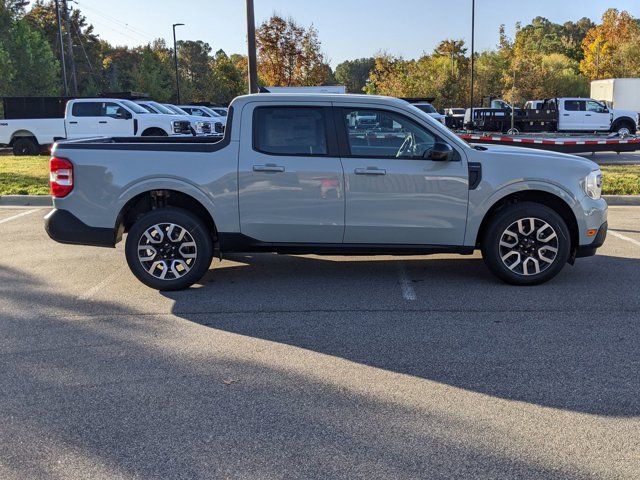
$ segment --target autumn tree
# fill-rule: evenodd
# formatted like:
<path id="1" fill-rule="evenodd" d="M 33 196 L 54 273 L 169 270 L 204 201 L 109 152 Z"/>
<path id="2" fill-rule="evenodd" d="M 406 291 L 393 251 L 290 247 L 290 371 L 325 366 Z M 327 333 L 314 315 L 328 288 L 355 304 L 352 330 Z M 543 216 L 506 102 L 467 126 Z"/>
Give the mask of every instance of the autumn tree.
<path id="1" fill-rule="evenodd" d="M 640 37 L 640 26 L 637 19 L 633 18 L 628 12 L 609 9 L 603 15 L 601 24 L 590 29 L 582 42 L 584 57 L 580 64 L 580 70 L 587 78 L 592 79 L 640 76 L 640 57 L 639 53 Z"/>
<path id="2" fill-rule="evenodd" d="M 286 19 L 274 14 L 269 20 L 262 23 L 256 31 L 256 41 L 258 52 L 258 74 L 262 81 L 268 86 L 296 86 L 321 85 L 325 83 L 330 76 L 329 67 L 322 52 L 317 30 L 312 26 L 307 29 L 298 25 L 293 19 Z"/>

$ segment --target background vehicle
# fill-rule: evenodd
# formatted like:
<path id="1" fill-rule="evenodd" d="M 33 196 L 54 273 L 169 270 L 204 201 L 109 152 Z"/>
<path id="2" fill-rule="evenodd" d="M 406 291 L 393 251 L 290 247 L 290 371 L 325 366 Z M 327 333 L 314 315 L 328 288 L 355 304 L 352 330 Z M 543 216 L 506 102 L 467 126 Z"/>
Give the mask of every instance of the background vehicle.
<path id="1" fill-rule="evenodd" d="M 640 112 L 640 78 L 616 78 L 612 79 L 595 80 L 591 82 L 591 97 L 602 102 L 606 103 L 609 108 L 629 110 L 635 112 Z"/>
<path id="2" fill-rule="evenodd" d="M 469 254 L 480 248 L 490 270 L 510 284 L 529 285 L 547 281 L 577 257 L 593 255 L 606 236 L 607 206 L 601 194 L 601 174 L 596 164 L 583 158 L 528 149 L 471 146 L 426 113 L 404 101 L 387 97 L 353 95 L 259 95 L 240 96 L 231 103 L 233 128 L 226 128 L 223 140 L 208 144 L 206 136 L 169 142 L 161 149 L 162 139 L 150 144 L 134 138 L 95 139 L 64 142 L 55 145 L 51 162 L 51 184 L 55 208 L 46 218 L 46 228 L 51 238 L 60 242 L 113 247 L 127 231 L 125 251 L 131 271 L 146 285 L 164 290 L 185 288 L 202 278 L 214 256 L 235 252 L 408 254 L 451 253 Z M 351 124 L 351 118 L 376 118 L 372 133 Z"/>
<path id="3" fill-rule="evenodd" d="M 445 124 L 446 115 L 440 113 L 429 103 L 423 102 L 425 103 L 414 103 L 413 105 L 417 108 L 423 111 L 441 123 Z"/>
<path id="4" fill-rule="evenodd" d="M 0 144 L 12 146 L 14 155 L 36 155 L 58 140 L 67 138 L 72 139 L 102 136 L 178 136 L 191 134 L 190 123 L 181 117 L 152 114 L 134 102 L 125 99 L 105 98 L 70 99 L 66 104 L 64 118 L 28 118 L 0 120 Z"/>
<path id="5" fill-rule="evenodd" d="M 474 109 L 474 120 L 472 124 L 476 129 L 484 131 L 495 131 L 516 133 L 521 132 L 616 132 L 620 134 L 634 134 L 637 129 L 638 114 L 631 111 L 609 109 L 604 103 L 591 99 L 575 97 L 546 99 L 542 103 L 538 100 L 528 102 L 526 106 L 542 107 L 533 109 L 514 109 L 513 131 L 511 125 L 511 109 Z"/>
<path id="6" fill-rule="evenodd" d="M 452 129 L 462 129 L 464 125 L 464 118 L 466 109 L 462 108 L 448 108 L 444 110 L 445 118 L 445 125 Z"/>
<path id="7" fill-rule="evenodd" d="M 193 130 L 196 135 L 209 135 L 213 133 L 214 128 L 211 122 L 203 120 L 204 119 L 194 117 L 185 112 L 175 111 L 175 110 L 157 102 L 149 100 L 136 100 L 135 102 L 145 108 L 150 112 L 165 115 L 170 115 L 178 119 L 189 121 Z"/>
<path id="8" fill-rule="evenodd" d="M 193 117 L 202 119 L 203 118 L 208 120 L 212 122 L 216 125 L 216 132 L 222 132 L 227 122 L 227 117 L 219 114 L 213 110 L 209 107 L 204 106 L 184 105 L 180 105 L 179 108 L 185 111 Z"/>
<path id="9" fill-rule="evenodd" d="M 212 106 L 208 108 L 223 117 L 227 117 L 228 113 L 228 109 L 224 107 L 220 107 Z"/>

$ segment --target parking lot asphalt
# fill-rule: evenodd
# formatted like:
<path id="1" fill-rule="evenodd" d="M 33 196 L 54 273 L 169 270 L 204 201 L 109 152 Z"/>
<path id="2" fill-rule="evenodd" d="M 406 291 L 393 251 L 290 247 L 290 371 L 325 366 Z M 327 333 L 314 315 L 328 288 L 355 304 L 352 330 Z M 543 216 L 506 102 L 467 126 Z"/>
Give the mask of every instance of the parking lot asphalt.
<path id="1" fill-rule="evenodd" d="M 522 288 L 502 284 L 488 273 L 479 256 L 383 257 L 345 257 L 238 255 L 213 265 L 201 284 L 187 291 L 162 294 L 144 287 L 128 271 L 121 243 L 116 250 L 61 245 L 47 239 L 41 219 L 48 209 L 0 207 L 0 478 L 323 478 L 639 478 L 640 466 L 640 207 L 611 207 L 610 236 L 595 258 L 580 259 L 545 286 Z"/>

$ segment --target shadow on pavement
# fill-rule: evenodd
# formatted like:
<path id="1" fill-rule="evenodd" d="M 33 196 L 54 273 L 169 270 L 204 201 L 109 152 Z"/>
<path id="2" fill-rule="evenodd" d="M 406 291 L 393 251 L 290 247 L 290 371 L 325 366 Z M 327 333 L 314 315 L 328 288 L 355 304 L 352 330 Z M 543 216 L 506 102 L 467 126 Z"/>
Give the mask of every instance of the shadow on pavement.
<path id="1" fill-rule="evenodd" d="M 187 320 L 217 329 L 298 347 L 375 367 L 426 379 L 497 397 L 566 410 L 601 415 L 627 417 L 640 415 L 640 299 L 637 288 L 640 271 L 639 259 L 602 256 L 577 261 L 576 267 L 567 267 L 559 277 L 545 285 L 525 288 L 505 285 L 491 278 L 480 259 L 437 259 L 337 262 L 315 257 L 287 257 L 272 255 L 237 256 L 232 259 L 244 265 L 210 271 L 202 289 L 163 294 L 175 301 L 173 313 Z M 393 303 L 383 297 L 398 298 L 399 290 L 388 278 L 394 278 L 397 262 L 402 262 L 411 274 L 418 298 L 416 302 Z M 375 292 L 364 299 L 354 296 L 348 285 L 370 279 L 360 290 Z M 375 279 L 385 275 L 384 289 L 379 296 Z M 297 305 L 291 307 L 291 296 L 303 297 Z"/>
<path id="2" fill-rule="evenodd" d="M 81 302 L 56 290 L 55 284 L 42 284 L 26 272 L 0 266 L 0 360 L 0 453 L 2 478 L 43 478 L 79 476 L 97 478 L 224 478 L 225 474 L 233 478 L 348 478 L 491 477 L 502 471 L 513 477 L 570 477 L 574 474 L 513 459 L 458 440 L 473 430 L 466 422 L 381 401 L 318 382 L 297 373 L 242 359 L 243 352 L 226 351 L 226 332 L 208 332 L 170 316 L 151 316 L 108 302 Z M 401 372 L 452 380 L 454 375 L 429 370 L 435 353 L 424 350 L 424 342 L 435 330 L 436 323 L 423 316 L 391 326 L 386 318 L 365 317 L 329 318 L 321 324 L 294 316 L 263 322 L 257 319 L 225 321 L 208 318 L 203 324 L 302 346 Z M 598 382 L 614 370 L 612 358 L 591 374 Z M 474 342 L 461 326 L 454 329 L 463 342 Z M 540 374 L 532 371 L 533 383 L 546 390 Z M 473 373 L 457 370 L 459 379 L 472 379 Z M 520 353 L 532 363 L 533 349 Z M 438 329 L 452 329 L 446 320 L 437 324 Z M 242 378 L 241 382 L 227 385 L 225 378 Z M 464 366 L 456 362 L 449 367 L 451 372 Z M 627 395 L 621 385 L 615 393 Z M 488 340 L 481 335 L 480 346 Z"/>

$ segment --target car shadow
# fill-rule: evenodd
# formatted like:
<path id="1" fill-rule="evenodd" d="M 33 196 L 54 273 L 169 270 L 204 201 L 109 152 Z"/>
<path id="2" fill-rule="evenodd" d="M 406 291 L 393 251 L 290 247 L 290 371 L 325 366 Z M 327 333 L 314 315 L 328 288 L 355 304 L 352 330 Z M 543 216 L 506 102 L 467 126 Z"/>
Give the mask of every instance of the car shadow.
<path id="1" fill-rule="evenodd" d="M 407 478 L 491 477 L 499 470 L 524 479 L 548 477 L 579 478 L 578 474 L 557 466 L 546 468 L 537 460 L 525 461 L 508 452 L 488 450 L 485 444 L 486 427 L 479 428 L 472 420 L 437 412 L 428 413 L 370 396 L 366 392 L 346 391 L 293 370 L 242 357 L 242 353 L 202 340 L 202 332 L 183 323 L 155 317 L 109 301 L 80 301 L 24 271 L 0 265 L 0 320 L 0 385 L 2 471 L 15 478 L 41 478 L 87 476 L 103 478 L 292 478 Z M 273 327 L 293 327 L 292 342 L 301 334 L 300 324 L 294 320 Z M 238 330 L 258 333 L 252 326 L 237 324 Z M 478 434 L 463 442 L 459 439 L 478 429 Z"/>
<path id="2" fill-rule="evenodd" d="M 194 323 L 235 333 L 298 347 L 391 371 L 410 375 L 497 397 L 548 407 L 601 415 L 626 417 L 640 415 L 640 378 L 637 374 L 640 360 L 640 299 L 636 290 L 640 277 L 640 259 L 604 256 L 578 260 L 574 268 L 568 266 L 554 281 L 535 287 L 512 287 L 493 279 L 479 258 L 387 258 L 383 261 L 336 261 L 310 256 L 236 255 L 232 267 L 211 269 L 199 289 L 162 293 L 174 301 L 173 313 Z M 397 271 L 404 267 L 418 299 L 411 301 L 402 300 Z"/>

